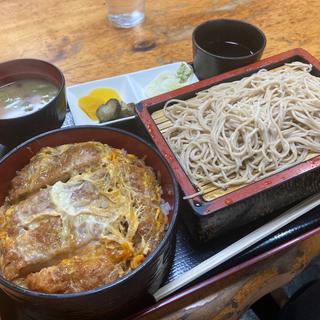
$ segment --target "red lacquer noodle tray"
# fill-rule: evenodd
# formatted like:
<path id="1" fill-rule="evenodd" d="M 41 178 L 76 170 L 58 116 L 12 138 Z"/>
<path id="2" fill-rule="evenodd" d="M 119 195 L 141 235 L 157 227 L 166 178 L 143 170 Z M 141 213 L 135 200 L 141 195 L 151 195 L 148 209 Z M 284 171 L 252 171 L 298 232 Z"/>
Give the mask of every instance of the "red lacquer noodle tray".
<path id="1" fill-rule="evenodd" d="M 197 196 L 187 201 L 192 210 L 187 210 L 184 218 L 192 234 L 202 242 L 224 234 L 230 230 L 235 229 L 266 217 L 271 218 L 276 210 L 280 210 L 315 193 L 320 190 L 320 155 L 315 155 L 308 160 L 253 183 L 241 186 L 235 190 L 225 192 L 211 189 L 202 196 Z M 138 114 L 152 140 L 164 156 L 173 170 L 184 195 L 192 195 L 199 191 L 191 182 L 163 137 L 161 131 L 164 126 L 159 117 L 165 103 L 172 99 L 186 100 L 195 96 L 197 92 L 207 89 L 217 84 L 239 80 L 262 69 L 270 70 L 283 67 L 287 63 L 297 61 L 307 63 L 312 65 L 311 75 L 320 76 L 320 65 L 319 61 L 303 49 L 296 49 L 276 55 L 258 62 L 179 89 L 141 102 L 137 108 Z"/>

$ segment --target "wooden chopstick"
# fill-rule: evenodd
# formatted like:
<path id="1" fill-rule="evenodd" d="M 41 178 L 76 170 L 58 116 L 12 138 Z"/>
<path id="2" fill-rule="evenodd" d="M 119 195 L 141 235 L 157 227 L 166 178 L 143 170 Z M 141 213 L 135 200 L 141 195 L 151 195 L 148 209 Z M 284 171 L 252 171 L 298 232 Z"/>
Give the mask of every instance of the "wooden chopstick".
<path id="1" fill-rule="evenodd" d="M 201 263 L 195 267 L 189 270 L 176 279 L 162 287 L 153 295 L 156 301 L 158 301 L 164 298 L 190 283 L 199 277 L 223 263 L 271 234 L 305 214 L 320 204 L 320 192 L 306 199 L 288 210 L 278 217 L 250 233 Z"/>

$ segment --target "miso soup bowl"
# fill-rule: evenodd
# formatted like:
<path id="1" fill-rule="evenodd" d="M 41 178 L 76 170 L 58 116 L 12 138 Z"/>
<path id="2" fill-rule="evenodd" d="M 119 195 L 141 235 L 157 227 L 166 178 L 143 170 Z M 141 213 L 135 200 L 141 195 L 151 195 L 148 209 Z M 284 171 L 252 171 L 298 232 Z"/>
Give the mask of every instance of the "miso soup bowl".
<path id="1" fill-rule="evenodd" d="M 145 163 L 153 168 L 159 177 L 162 190 L 162 199 L 169 204 L 170 208 L 168 215 L 169 224 L 164 237 L 157 247 L 146 259 L 143 263 L 130 273 L 109 284 L 84 292 L 65 294 L 50 294 L 32 291 L 18 286 L 0 276 L 0 288 L 17 302 L 27 319 L 48 320 L 66 319 L 71 320 L 97 320 L 118 319 L 136 311 L 140 308 L 145 306 L 152 294 L 158 289 L 170 270 L 175 248 L 175 242 L 179 197 L 179 193 L 176 180 L 172 171 L 164 158 L 153 146 L 136 136 L 119 129 L 109 128 L 103 128 L 95 126 L 84 126 L 59 129 L 51 132 L 42 134 L 29 140 L 11 151 L 0 161 L 0 206 L 2 205 L 10 187 L 10 183 L 17 171 L 22 169 L 41 148 L 47 146 L 53 147 L 64 144 L 92 141 L 98 141 L 134 154 L 140 158 L 145 158 Z"/>
<path id="2" fill-rule="evenodd" d="M 20 117 L 5 119 L 0 118 L 0 143 L 11 148 L 28 139 L 40 133 L 61 127 L 65 117 L 67 104 L 66 100 L 65 83 L 65 79 L 61 71 L 55 66 L 48 62 L 34 59 L 18 59 L 0 63 L 0 86 L 22 79 L 44 79 L 51 82 L 58 87 L 58 93 L 51 101 L 38 110 L 29 114 Z"/>

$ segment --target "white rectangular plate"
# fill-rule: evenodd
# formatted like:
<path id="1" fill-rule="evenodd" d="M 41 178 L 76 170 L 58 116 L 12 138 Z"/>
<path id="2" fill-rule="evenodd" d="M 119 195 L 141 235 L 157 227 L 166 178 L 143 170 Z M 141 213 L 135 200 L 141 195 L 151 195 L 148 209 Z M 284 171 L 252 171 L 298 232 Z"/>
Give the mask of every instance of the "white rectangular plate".
<path id="1" fill-rule="evenodd" d="M 97 88 L 111 88 L 117 91 L 125 103 L 136 103 L 147 98 L 144 93 L 146 86 L 159 75 L 165 72 L 171 72 L 175 73 L 182 62 L 183 61 L 135 72 L 127 74 L 84 83 L 72 86 L 67 88 L 67 98 L 70 109 L 76 125 L 100 125 L 111 124 L 111 123 L 124 121 L 133 118 L 134 116 L 119 119 L 103 123 L 91 120 L 81 109 L 78 104 L 79 99 L 84 96 L 89 94 L 93 90 Z M 184 85 L 188 85 L 199 81 L 196 76 L 193 74 Z"/>

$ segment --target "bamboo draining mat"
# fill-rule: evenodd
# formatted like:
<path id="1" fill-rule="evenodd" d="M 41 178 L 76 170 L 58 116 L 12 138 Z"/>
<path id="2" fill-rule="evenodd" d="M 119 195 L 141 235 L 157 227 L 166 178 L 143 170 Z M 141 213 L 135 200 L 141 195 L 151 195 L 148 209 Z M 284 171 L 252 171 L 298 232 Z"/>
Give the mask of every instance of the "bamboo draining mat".
<path id="1" fill-rule="evenodd" d="M 211 183 L 207 183 L 209 184 L 203 184 L 195 185 L 196 189 L 204 191 L 203 192 L 202 198 L 206 201 L 211 201 L 219 197 L 226 195 L 247 185 L 249 184 L 241 184 L 237 186 L 230 187 L 225 190 L 222 189 L 217 187 Z M 167 130 L 167 129 L 171 127 L 173 123 L 166 117 L 163 111 L 163 109 L 162 109 L 152 113 L 151 116 L 161 133 L 164 134 Z M 319 154 L 311 153 L 306 157 L 305 161 L 306 160 L 308 160 L 318 155 Z M 192 98 L 187 101 L 189 101 L 195 98 Z"/>

